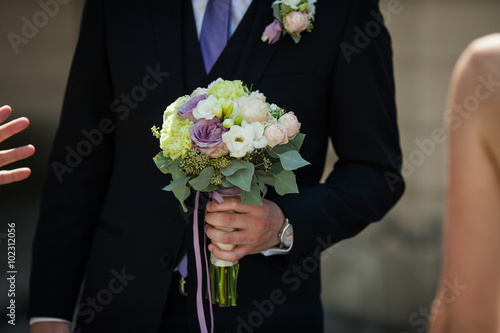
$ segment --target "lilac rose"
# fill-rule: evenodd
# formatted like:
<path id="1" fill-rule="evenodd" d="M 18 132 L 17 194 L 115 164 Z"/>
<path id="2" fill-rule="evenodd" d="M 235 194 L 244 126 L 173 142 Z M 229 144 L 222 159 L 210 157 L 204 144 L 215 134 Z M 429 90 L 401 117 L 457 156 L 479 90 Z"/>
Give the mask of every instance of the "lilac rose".
<path id="1" fill-rule="evenodd" d="M 209 120 L 201 119 L 189 128 L 191 138 L 195 145 L 193 148 L 210 157 L 211 158 L 217 158 L 226 155 L 228 152 L 226 145 L 222 140 L 222 134 L 228 131 L 223 125 L 218 118 L 215 117 Z"/>
<path id="2" fill-rule="evenodd" d="M 183 120 L 187 119 L 193 122 L 197 122 L 197 119 L 192 115 L 193 111 L 197 106 L 200 101 L 207 99 L 208 96 L 205 94 L 203 94 L 192 98 L 187 102 L 179 107 L 177 111 L 177 113 Z"/>

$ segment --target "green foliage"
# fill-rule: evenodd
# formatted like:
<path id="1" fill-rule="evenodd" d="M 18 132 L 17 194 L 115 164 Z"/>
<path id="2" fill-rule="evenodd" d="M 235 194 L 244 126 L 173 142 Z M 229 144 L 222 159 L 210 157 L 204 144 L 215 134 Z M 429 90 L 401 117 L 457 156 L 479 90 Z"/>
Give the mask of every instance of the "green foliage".
<path id="1" fill-rule="evenodd" d="M 276 177 L 275 189 L 278 194 L 280 195 L 284 195 L 290 193 L 298 193 L 298 188 L 296 182 L 296 178 L 293 172 L 288 170 L 282 170 Z"/>
<path id="2" fill-rule="evenodd" d="M 298 151 L 292 150 L 290 151 L 289 151 L 279 155 L 280 160 L 282 165 L 285 170 L 295 170 L 299 168 L 310 164 L 310 163 L 304 160 L 301 156 Z"/>
<path id="3" fill-rule="evenodd" d="M 238 162 L 237 164 L 243 167 L 237 169 L 235 172 L 225 178 L 230 182 L 230 183 L 244 191 L 251 191 L 251 185 L 255 168 L 253 164 L 249 162 L 238 160 L 236 160 L 232 163 Z M 224 175 L 224 171 L 223 172 Z"/>
<path id="4" fill-rule="evenodd" d="M 214 167 L 210 166 L 201 171 L 201 173 L 196 177 L 190 180 L 189 179 L 189 184 L 197 191 L 202 191 L 211 183 L 212 177 L 214 174 Z"/>

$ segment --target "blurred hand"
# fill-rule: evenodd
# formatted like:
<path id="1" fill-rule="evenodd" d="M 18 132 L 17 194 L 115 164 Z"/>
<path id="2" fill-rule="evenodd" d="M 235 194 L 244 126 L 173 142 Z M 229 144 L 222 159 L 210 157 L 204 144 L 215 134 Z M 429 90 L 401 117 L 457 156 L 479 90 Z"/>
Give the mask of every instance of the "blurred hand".
<path id="1" fill-rule="evenodd" d="M 35 148 L 31 145 L 24 146 L 8 150 L 0 151 L 0 168 L 6 165 L 26 158 L 34 154 Z M 0 142 L 1 142 L 17 133 L 21 132 L 29 126 L 29 119 L 22 117 L 0 126 Z M 8 171 L 0 170 L 0 185 L 18 181 L 28 178 L 32 171 L 28 168 L 19 168 L 17 169 Z M 0 124 L 6 120 L 10 115 L 12 111 L 9 106 L 4 106 L 0 108 Z"/>
<path id="2" fill-rule="evenodd" d="M 71 333 L 71 330 L 69 324 L 65 322 L 36 322 L 38 323 L 33 323 L 31 326 L 30 333 Z"/>
<path id="3" fill-rule="evenodd" d="M 224 203 L 219 205 L 215 201 L 210 201 L 207 205 L 205 219 L 207 223 L 206 232 L 207 236 L 214 242 L 225 244 L 233 244 L 237 246 L 231 250 L 224 250 L 215 244 L 211 244 L 207 247 L 215 257 L 219 259 L 234 262 L 247 255 L 259 253 L 273 246 L 279 244 L 278 234 L 283 224 L 285 217 L 278 205 L 271 201 L 263 199 L 263 206 L 246 205 L 242 203 L 241 198 L 237 196 L 224 197 Z M 225 231 L 217 229 L 214 227 L 232 228 L 237 229 L 234 231 Z M 234 213 L 228 213 L 228 211 L 234 211 Z"/>

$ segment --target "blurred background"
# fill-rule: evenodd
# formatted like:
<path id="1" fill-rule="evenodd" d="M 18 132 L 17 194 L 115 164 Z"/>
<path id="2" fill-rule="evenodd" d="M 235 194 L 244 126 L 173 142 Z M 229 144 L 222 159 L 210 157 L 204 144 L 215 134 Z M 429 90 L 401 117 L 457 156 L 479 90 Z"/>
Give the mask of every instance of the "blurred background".
<path id="1" fill-rule="evenodd" d="M 500 1 L 494 0 L 381 0 L 380 5 L 393 38 L 395 73 L 401 142 L 404 154 L 403 171 L 407 184 L 407 190 L 402 200 L 381 222 L 374 224 L 355 238 L 337 244 L 331 251 L 325 252 L 322 270 L 323 280 L 323 296 L 327 332 L 397 333 L 424 332 L 439 275 L 444 197 L 446 176 L 445 163 L 446 141 L 433 139 L 433 132 L 443 128 L 443 115 L 450 75 L 454 64 L 462 50 L 474 39 L 483 35 L 500 31 Z M 30 143 L 36 146 L 36 156 L 8 168 L 27 166 L 32 167 L 32 176 L 26 181 L 0 187 L 0 332 L 27 332 L 26 314 L 31 244 L 38 213 L 39 198 L 51 144 L 56 130 L 68 73 L 77 38 L 84 0 L 60 0 L 59 10 L 48 13 L 37 0 L 0 0 L 0 104 L 10 104 L 13 108 L 12 119 L 22 116 L 28 116 L 32 124 L 28 130 L 0 144 L 0 150 Z M 6 244 L 8 223 L 16 223 L 16 326 L 7 325 L 7 253 Z M 34 29 L 22 31 L 27 21 L 37 23 Z M 326 168 L 331 169 L 335 157 L 332 151 Z"/>

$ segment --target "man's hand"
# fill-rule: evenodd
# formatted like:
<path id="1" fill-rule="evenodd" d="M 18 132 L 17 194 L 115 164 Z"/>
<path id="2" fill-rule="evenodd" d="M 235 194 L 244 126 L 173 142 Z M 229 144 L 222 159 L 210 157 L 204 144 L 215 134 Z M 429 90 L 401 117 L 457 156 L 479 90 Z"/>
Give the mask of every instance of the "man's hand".
<path id="1" fill-rule="evenodd" d="M 35 149 L 31 144 L 26 146 L 20 147 L 8 150 L 0 151 L 0 168 L 6 165 L 26 158 L 34 154 Z M 0 142 L 1 142 L 15 134 L 20 132 L 29 126 L 29 119 L 22 117 L 0 126 Z M 20 168 L 14 170 L 6 171 L 0 170 L 0 185 L 18 181 L 28 178 L 32 171 L 28 168 Z M 9 106 L 4 106 L 0 108 L 0 124 L 8 118 L 12 111 Z"/>
<path id="2" fill-rule="evenodd" d="M 263 206 L 247 205 L 243 204 L 240 197 L 234 196 L 224 198 L 224 203 L 219 205 L 215 201 L 210 201 L 207 205 L 205 219 L 207 223 L 206 232 L 207 236 L 214 242 L 225 244 L 233 244 L 237 246 L 229 251 L 223 250 L 215 244 L 211 244 L 207 247 L 218 259 L 235 262 L 246 255 L 259 253 L 279 243 L 278 234 L 283 224 L 285 217 L 278 205 L 271 201 L 263 199 Z M 215 227 L 235 228 L 236 230 L 230 232 L 216 229 Z M 234 213 L 228 213 L 228 211 L 234 211 Z"/>
<path id="3" fill-rule="evenodd" d="M 71 333 L 70 325 L 68 323 L 64 322 L 36 322 L 38 323 L 33 323 L 31 326 L 30 333 Z"/>

